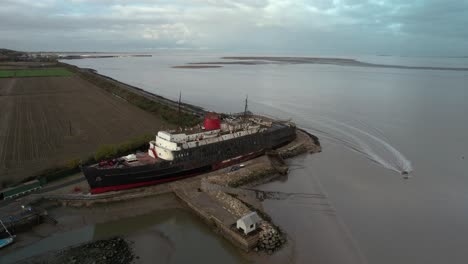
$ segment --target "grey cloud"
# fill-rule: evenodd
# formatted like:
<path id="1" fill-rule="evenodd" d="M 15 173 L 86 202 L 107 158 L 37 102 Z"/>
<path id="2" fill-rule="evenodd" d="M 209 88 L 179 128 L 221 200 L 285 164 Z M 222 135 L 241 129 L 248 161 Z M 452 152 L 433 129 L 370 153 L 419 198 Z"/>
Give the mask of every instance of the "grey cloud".
<path id="1" fill-rule="evenodd" d="M 69 0 L 65 1 L 47 0 L 42 1 L 12 0 L 3 0 L 0 10 L 0 46 L 30 50 L 44 49 L 119 50 L 131 50 L 162 47 L 193 48 L 207 47 L 212 49 L 258 51 L 350 53 L 372 52 L 379 53 L 421 53 L 414 55 L 435 54 L 467 55 L 468 32 L 465 28 L 468 23 L 468 2 L 451 0 L 444 1 L 430 0 L 403 1 L 363 0 L 243 0 L 239 1 L 229 0 L 160 0 L 156 1 L 144 0 L 137 1 L 123 0 Z"/>

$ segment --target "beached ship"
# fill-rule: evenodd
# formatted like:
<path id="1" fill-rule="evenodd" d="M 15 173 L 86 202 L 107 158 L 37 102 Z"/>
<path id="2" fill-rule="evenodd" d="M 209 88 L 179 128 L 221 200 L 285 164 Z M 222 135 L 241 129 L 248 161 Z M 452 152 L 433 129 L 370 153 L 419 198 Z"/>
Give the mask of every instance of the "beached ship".
<path id="1" fill-rule="evenodd" d="M 216 114 L 208 112 L 202 125 L 194 128 L 181 131 L 159 131 L 154 140 L 149 142 L 148 152 L 142 152 L 103 162 L 81 168 L 91 188 L 91 193 L 95 194 L 105 192 L 126 189 L 176 180 L 229 166 L 261 155 L 266 151 L 284 145 L 295 139 L 296 135 L 296 128 L 293 123 L 274 121 L 248 115 L 229 116 L 222 119 Z"/>

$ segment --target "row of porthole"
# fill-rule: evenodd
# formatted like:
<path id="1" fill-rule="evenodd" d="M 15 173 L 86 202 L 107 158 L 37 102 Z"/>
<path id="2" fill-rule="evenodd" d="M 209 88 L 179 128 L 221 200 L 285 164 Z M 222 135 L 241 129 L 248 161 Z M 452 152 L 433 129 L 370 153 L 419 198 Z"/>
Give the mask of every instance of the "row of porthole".
<path id="1" fill-rule="evenodd" d="M 189 156 L 189 153 L 179 153 L 181 154 L 176 154 L 175 157 L 178 158 L 185 157 Z"/>

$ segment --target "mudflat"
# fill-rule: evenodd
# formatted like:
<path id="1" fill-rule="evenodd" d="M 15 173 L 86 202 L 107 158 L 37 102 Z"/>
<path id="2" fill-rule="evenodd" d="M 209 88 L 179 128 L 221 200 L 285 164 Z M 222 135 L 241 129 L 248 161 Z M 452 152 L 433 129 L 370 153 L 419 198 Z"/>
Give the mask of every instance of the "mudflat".
<path id="1" fill-rule="evenodd" d="M 224 66 L 216 65 L 182 65 L 180 66 L 174 66 L 171 68 L 180 68 L 191 69 L 195 69 L 212 68 L 219 68 Z"/>
<path id="2" fill-rule="evenodd" d="M 159 130 L 170 125 L 156 116 L 133 105 L 76 76 L 76 75 L 61 77 L 0 78 L 0 183 L 13 183 L 34 175 L 48 168 L 65 164 L 73 159 L 90 157 L 100 144 L 111 144 L 123 142 L 131 138 L 148 134 L 154 134 Z"/>
<path id="3" fill-rule="evenodd" d="M 387 68 L 405 69 L 428 70 L 437 70 L 460 71 L 468 71 L 468 68 L 464 67 L 448 67 L 426 66 L 409 66 L 401 65 L 379 64 L 364 62 L 355 59 L 339 58 L 313 57 L 281 57 L 245 56 L 236 56 L 234 57 L 222 57 L 220 61 L 196 62 L 191 62 L 186 64 L 193 65 L 252 65 L 275 64 L 319 64 L 345 66 L 362 67 Z M 178 66 L 179 69 L 181 66 Z"/>

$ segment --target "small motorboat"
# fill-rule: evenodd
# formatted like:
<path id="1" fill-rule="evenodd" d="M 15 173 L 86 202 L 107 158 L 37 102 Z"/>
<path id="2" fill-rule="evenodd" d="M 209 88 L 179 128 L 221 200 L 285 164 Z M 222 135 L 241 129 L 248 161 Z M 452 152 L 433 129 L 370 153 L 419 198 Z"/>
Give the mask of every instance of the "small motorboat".
<path id="1" fill-rule="evenodd" d="M 13 243 L 14 241 L 14 237 L 12 236 L 13 237 L 9 237 L 1 239 L 0 240 L 0 249 L 5 247 Z"/>
<path id="2" fill-rule="evenodd" d="M 402 171 L 401 174 L 403 175 L 403 179 L 407 180 L 411 177 L 410 176 L 408 171 Z"/>
<path id="3" fill-rule="evenodd" d="M 9 236 L 9 237 L 1 239 L 0 240 L 0 249 L 5 247 L 13 243 L 14 241 L 15 236 L 12 235 L 8 230 L 1 220 L 0 219 L 0 223 Z"/>

